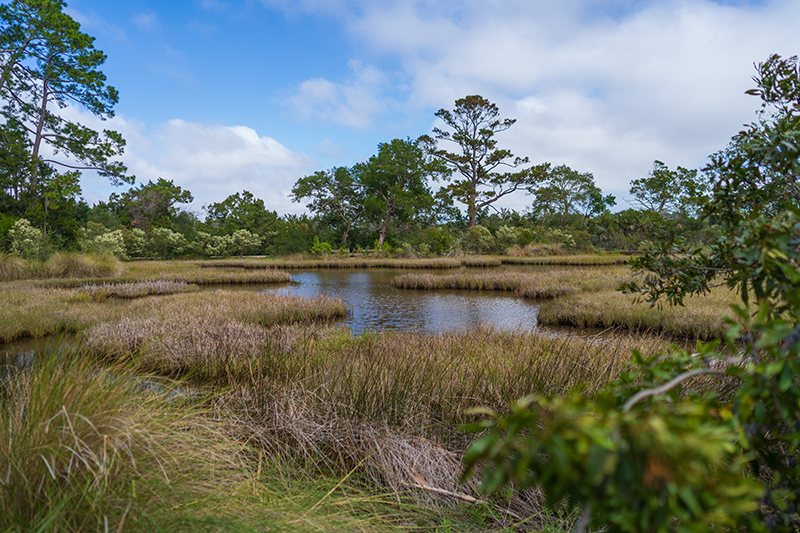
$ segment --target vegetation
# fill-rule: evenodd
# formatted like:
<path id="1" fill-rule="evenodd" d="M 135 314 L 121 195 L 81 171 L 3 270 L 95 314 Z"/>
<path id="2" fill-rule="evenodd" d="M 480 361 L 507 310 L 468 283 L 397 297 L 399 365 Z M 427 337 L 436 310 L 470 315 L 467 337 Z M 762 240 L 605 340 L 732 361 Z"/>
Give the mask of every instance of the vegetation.
<path id="1" fill-rule="evenodd" d="M 797 268 L 800 257 L 800 207 L 795 192 L 800 168 L 800 66 L 796 57 L 785 59 L 775 55 L 757 66 L 756 88 L 747 92 L 761 97 L 765 112 L 761 121 L 735 136 L 729 149 L 715 156 L 706 171 L 717 179 L 702 214 L 719 222 L 721 232 L 707 247 L 695 247 L 676 234 L 668 234 L 648 245 L 645 254 L 633 263 L 644 279 L 627 285 L 627 289 L 654 303 L 661 297 L 680 304 L 690 295 L 707 293 L 719 282 L 737 290 L 743 304 L 735 308 L 736 320 L 729 320 L 728 348 L 743 358 L 729 359 L 714 353 L 715 345 L 699 345 L 696 354 L 676 351 L 664 357 L 648 358 L 635 353 L 634 371 L 623 375 L 590 401 L 578 395 L 562 398 L 537 394 L 521 401 L 506 416 L 494 413 L 472 429 L 486 432 L 468 449 L 466 457 L 470 469 L 485 461 L 482 477 L 485 486 L 492 490 L 512 481 L 522 488 L 538 483 L 552 501 L 565 496 L 581 515 L 578 530 L 601 526 L 613 531 L 702 531 L 719 528 L 746 529 L 750 531 L 797 531 L 800 476 L 797 462 L 800 420 L 800 273 Z M 692 387 L 691 379 L 700 376 L 735 377 L 737 386 L 726 394 L 710 393 Z M 551 461 L 539 461 L 540 454 L 547 454 Z M 753 317 L 749 304 L 758 308 Z"/>

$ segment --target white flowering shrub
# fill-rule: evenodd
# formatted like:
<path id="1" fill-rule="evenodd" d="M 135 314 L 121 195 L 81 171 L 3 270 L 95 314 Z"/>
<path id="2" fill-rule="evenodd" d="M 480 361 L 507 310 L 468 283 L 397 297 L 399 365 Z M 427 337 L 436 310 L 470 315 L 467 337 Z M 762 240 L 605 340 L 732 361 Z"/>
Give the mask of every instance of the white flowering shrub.
<path id="1" fill-rule="evenodd" d="M 104 233 L 96 236 L 85 244 L 85 249 L 87 253 L 100 255 L 105 254 L 110 254 L 120 259 L 128 259 L 125 243 L 122 230 L 115 230 L 115 231 Z"/>
<path id="2" fill-rule="evenodd" d="M 184 236 L 167 228 L 154 228 L 148 237 L 147 250 L 151 255 L 161 258 L 172 258 L 181 255 L 185 250 L 188 244 Z"/>
<path id="3" fill-rule="evenodd" d="M 240 255 L 250 255 L 255 253 L 261 248 L 261 239 L 258 234 L 252 233 L 245 229 L 241 229 L 234 232 L 231 237 L 233 245 L 233 253 Z"/>
<path id="4" fill-rule="evenodd" d="M 9 231 L 9 236 L 12 252 L 23 258 L 31 260 L 45 260 L 48 250 L 46 238 L 41 230 L 32 226 L 28 220 L 24 219 L 18 219 Z"/>

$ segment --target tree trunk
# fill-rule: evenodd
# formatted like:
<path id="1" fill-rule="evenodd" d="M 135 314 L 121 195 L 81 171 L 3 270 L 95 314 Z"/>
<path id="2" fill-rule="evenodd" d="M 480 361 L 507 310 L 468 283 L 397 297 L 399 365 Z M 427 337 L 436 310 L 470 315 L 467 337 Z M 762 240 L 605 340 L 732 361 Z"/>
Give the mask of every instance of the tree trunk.
<path id="1" fill-rule="evenodd" d="M 42 102 L 40 108 L 40 115 L 37 124 L 36 134 L 34 140 L 30 163 L 31 167 L 30 173 L 31 193 L 31 207 L 35 203 L 37 194 L 39 166 L 39 153 L 43 136 L 42 133 L 46 117 L 48 97 L 48 91 L 49 85 L 46 78 L 43 83 L 42 94 Z"/>
<path id="2" fill-rule="evenodd" d="M 387 205 L 387 207 L 382 227 L 380 231 L 379 236 L 378 243 L 380 248 L 384 247 L 383 246 L 388 229 L 389 224 L 392 210 L 390 206 Z"/>

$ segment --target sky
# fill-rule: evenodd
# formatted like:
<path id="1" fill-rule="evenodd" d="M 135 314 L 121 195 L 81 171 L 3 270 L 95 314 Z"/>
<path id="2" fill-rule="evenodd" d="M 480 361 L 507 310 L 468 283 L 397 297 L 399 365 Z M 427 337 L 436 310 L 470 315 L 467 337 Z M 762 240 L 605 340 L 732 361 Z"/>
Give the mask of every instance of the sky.
<path id="1" fill-rule="evenodd" d="M 645 176 L 657 159 L 672 167 L 702 168 L 710 154 L 725 147 L 732 136 L 753 120 L 760 101 L 743 93 L 753 86 L 754 65 L 775 53 L 788 56 L 800 54 L 800 2 L 793 0 L 559 0 L 172 0 L 68 0 L 67 11 L 108 57 L 102 70 L 121 95 L 113 117 L 102 123 L 83 109 L 69 108 L 62 112 L 92 127 L 116 129 L 128 140 L 123 160 L 139 184 L 162 177 L 192 192 L 196 200 L 187 208 L 203 217 L 202 207 L 246 189 L 280 214 L 305 212 L 303 203 L 293 203 L 288 196 L 296 180 L 317 170 L 351 165 L 375 155 L 379 143 L 428 134 L 438 124 L 434 114 L 440 108 L 452 109 L 456 99 L 478 93 L 498 105 L 502 117 L 518 119 L 513 127 L 497 135 L 498 146 L 530 158 L 532 164 L 548 162 L 591 173 L 604 193 L 616 195 L 619 209 L 630 207 L 630 181 Z M 84 196 L 90 205 L 124 189 L 110 186 L 106 179 L 86 173 L 82 181 Z M 522 211 L 531 205 L 532 196 L 517 192 L 496 205 Z"/>

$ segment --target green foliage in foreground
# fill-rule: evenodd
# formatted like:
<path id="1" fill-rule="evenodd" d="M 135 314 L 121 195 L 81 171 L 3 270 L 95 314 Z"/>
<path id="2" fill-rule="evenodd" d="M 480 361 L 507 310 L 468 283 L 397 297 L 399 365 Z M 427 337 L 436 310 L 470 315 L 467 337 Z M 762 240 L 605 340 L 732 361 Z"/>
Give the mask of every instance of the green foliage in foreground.
<path id="1" fill-rule="evenodd" d="M 766 111 L 761 121 L 735 137 L 730 150 L 714 157 L 708 171 L 718 177 L 711 198 L 703 208 L 705 216 L 721 225 L 721 235 L 706 248 L 693 247 L 674 234 L 648 246 L 648 253 L 633 262 L 645 279 L 625 286 L 654 302 L 663 297 L 680 304 L 686 295 L 706 292 L 721 279 L 740 291 L 744 307 L 735 309 L 739 322 L 729 320 L 728 349 L 742 357 L 725 361 L 711 357 L 712 347 L 699 345 L 698 354 L 679 352 L 654 360 L 635 359 L 635 371 L 617 380 L 591 403 L 577 395 L 568 398 L 536 397 L 519 402 L 507 417 L 495 414 L 475 428 L 487 431 L 466 453 L 470 470 L 484 462 L 483 481 L 490 491 L 510 482 L 541 485 L 552 500 L 567 496 L 571 505 L 583 511 L 577 530 L 605 526 L 608 531 L 652 532 L 720 530 L 723 526 L 758 531 L 796 532 L 800 526 L 800 468 L 797 460 L 800 441 L 800 211 L 798 185 L 800 174 L 800 62 L 773 56 L 758 66 L 757 88 L 748 93 L 761 96 Z M 690 379 L 703 375 L 731 376 L 738 380 L 737 387 L 727 397 L 684 390 Z M 756 336 L 744 335 L 741 323 L 751 319 L 745 307 L 755 299 L 759 310 L 749 326 Z"/>

